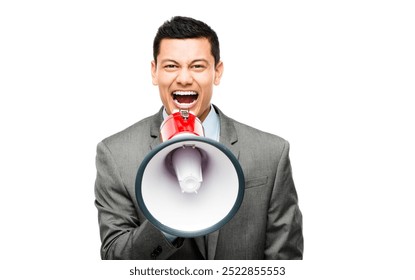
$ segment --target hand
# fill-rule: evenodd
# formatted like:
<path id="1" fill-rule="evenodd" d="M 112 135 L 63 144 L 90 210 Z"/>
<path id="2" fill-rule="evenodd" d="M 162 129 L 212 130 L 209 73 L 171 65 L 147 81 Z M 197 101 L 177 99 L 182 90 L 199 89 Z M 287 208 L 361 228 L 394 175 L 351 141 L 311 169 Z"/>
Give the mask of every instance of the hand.
<path id="1" fill-rule="evenodd" d="M 178 237 L 170 234 L 163 231 L 161 231 L 166 238 L 166 239 L 172 243 L 177 239 L 175 238 L 179 238 Z"/>

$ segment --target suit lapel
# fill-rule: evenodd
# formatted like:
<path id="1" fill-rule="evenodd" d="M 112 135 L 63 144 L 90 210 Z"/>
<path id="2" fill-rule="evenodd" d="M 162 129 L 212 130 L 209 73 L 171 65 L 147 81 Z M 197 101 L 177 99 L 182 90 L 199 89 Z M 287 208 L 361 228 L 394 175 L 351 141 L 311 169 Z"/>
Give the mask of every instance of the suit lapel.
<path id="1" fill-rule="evenodd" d="M 150 136 L 152 137 L 152 141 L 150 143 L 150 148 L 151 150 L 158 145 L 162 143 L 160 135 L 160 128 L 161 124 L 163 121 L 163 107 L 162 107 L 157 114 L 154 115 L 152 119 L 154 119 L 153 120 L 150 126 Z"/>
<path id="2" fill-rule="evenodd" d="M 207 252 L 207 259 L 209 260 L 213 260 L 215 259 L 217 244 L 220 230 L 218 230 L 208 235 L 207 240 L 208 249 Z"/>
<path id="3" fill-rule="evenodd" d="M 194 239 L 198 248 L 204 259 L 207 259 L 206 244 L 205 240 L 205 236 L 198 236 L 200 237 L 195 237 Z"/>
<path id="4" fill-rule="evenodd" d="M 217 113 L 218 112 L 220 120 L 220 142 L 224 145 L 235 155 L 238 160 L 239 158 L 239 147 L 237 144 L 238 140 L 238 136 L 234 125 L 234 121 L 225 115 L 215 106 L 214 107 Z"/>

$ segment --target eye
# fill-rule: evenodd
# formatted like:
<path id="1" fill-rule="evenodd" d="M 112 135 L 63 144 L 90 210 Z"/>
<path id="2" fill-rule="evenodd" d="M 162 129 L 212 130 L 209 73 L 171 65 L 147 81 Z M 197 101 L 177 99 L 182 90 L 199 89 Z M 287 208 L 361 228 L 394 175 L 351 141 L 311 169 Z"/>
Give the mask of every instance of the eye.
<path id="1" fill-rule="evenodd" d="M 165 67 L 163 68 L 168 69 L 173 69 L 177 68 L 177 65 L 173 64 L 168 64 L 163 66 Z"/>
<path id="2" fill-rule="evenodd" d="M 198 70 L 202 70 L 206 68 L 207 67 L 203 64 L 195 64 L 190 67 L 193 69 Z"/>

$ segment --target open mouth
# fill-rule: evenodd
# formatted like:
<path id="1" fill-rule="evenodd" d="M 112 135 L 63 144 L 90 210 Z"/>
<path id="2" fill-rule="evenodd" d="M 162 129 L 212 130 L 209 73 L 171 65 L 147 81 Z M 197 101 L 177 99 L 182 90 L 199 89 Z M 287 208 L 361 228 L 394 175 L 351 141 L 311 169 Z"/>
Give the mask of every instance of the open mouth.
<path id="1" fill-rule="evenodd" d="M 194 91 L 176 91 L 172 93 L 172 96 L 174 101 L 179 108 L 189 108 L 193 106 L 191 105 L 194 105 L 198 98 L 198 93 Z"/>

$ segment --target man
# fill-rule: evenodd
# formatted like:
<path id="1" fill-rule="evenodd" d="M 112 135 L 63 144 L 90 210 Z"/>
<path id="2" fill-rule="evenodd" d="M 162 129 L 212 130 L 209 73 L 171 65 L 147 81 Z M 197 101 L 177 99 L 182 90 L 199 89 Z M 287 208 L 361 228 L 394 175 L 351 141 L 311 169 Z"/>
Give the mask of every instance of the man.
<path id="1" fill-rule="evenodd" d="M 154 41 L 154 60 L 151 65 L 152 83 L 158 87 L 163 106 L 159 112 L 104 140 L 98 144 L 96 161 L 97 173 L 95 191 L 102 245 L 101 250 L 101 259 L 302 259 L 303 247 L 302 218 L 292 177 L 289 156 L 289 143 L 282 138 L 251 128 L 224 115 L 211 101 L 214 86 L 219 85 L 223 71 L 223 64 L 220 58 L 219 43 L 216 33 L 205 23 L 187 17 L 174 17 L 160 27 Z M 161 143 L 160 134 L 160 125 L 165 117 L 183 107 L 187 108 L 203 122 L 205 136 L 221 142 L 233 152 L 241 164 L 245 178 L 245 192 L 242 204 L 235 216 L 219 230 L 207 236 L 186 239 L 171 237 L 154 227 L 144 216 L 135 199 L 135 181 L 138 167 L 146 155 L 156 146 Z"/>

